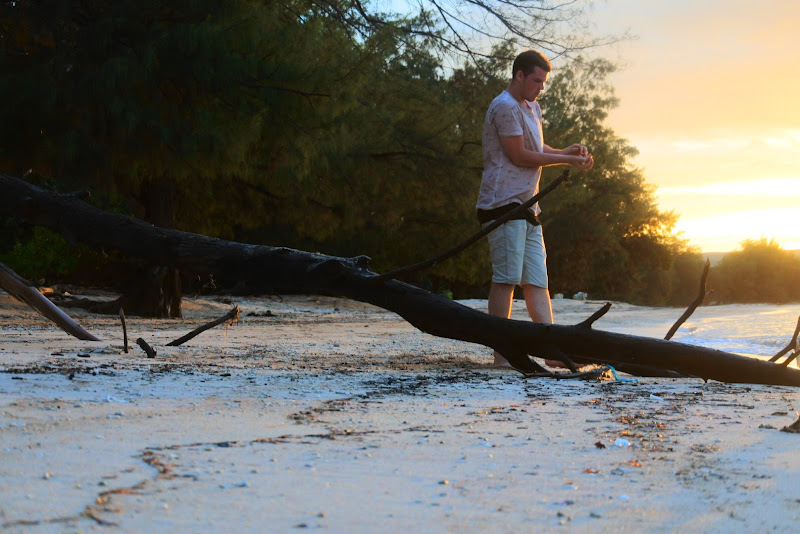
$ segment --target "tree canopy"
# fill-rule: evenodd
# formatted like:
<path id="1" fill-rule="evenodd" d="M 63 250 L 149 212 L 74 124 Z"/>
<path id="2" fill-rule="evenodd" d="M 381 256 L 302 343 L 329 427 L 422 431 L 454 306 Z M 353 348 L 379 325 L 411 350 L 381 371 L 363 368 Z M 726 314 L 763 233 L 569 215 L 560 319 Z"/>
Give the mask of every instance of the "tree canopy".
<path id="1" fill-rule="evenodd" d="M 676 215 L 659 211 L 643 172 L 632 164 L 637 151 L 603 122 L 617 101 L 607 79 L 615 66 L 603 60 L 580 60 L 576 52 L 600 41 L 569 38 L 555 19 L 579 20 L 579 3 L 517 2 L 449 2 L 426 0 L 413 15 L 381 14 L 358 0 L 293 1 L 215 0 L 64 1 L 42 0 L 3 3 L 0 9 L 0 97 L 6 104 L 0 111 L 0 170 L 46 184 L 57 190 L 91 189 L 93 202 L 167 226 L 237 240 L 315 250 L 336 255 L 368 254 L 380 272 L 429 257 L 476 231 L 474 208 L 481 172 L 481 130 L 487 105 L 509 83 L 509 61 L 524 43 L 574 58 L 556 71 L 543 98 L 546 142 L 554 147 L 577 141 L 591 146 L 597 165 L 542 202 L 553 292 L 588 291 L 593 296 L 659 304 L 681 301 L 682 279 L 691 277 L 690 295 L 701 269 L 700 258 L 672 233 Z M 409 281 L 437 291 L 451 289 L 460 297 L 481 295 L 490 278 L 489 256 L 483 244 Z M 5 221 L 0 236 L 0 251 L 12 267 L 23 269 L 46 235 Z M 68 276 L 62 271 L 38 264 L 31 278 Z M 470 32 L 484 33 L 489 50 L 468 39 Z M 496 22 L 480 27 L 474 21 L 480 12 Z M 526 43 L 498 39 L 502 35 L 528 36 Z M 64 264 L 60 252 L 52 260 Z"/>
<path id="2" fill-rule="evenodd" d="M 739 249 L 725 255 L 719 264 L 712 269 L 710 274 L 711 286 L 715 291 L 714 300 L 723 303 L 739 302 L 746 303 L 784 303 L 800 301 L 800 256 L 792 251 L 786 251 L 774 240 L 763 238 L 756 240 L 746 240 L 742 242 Z"/>

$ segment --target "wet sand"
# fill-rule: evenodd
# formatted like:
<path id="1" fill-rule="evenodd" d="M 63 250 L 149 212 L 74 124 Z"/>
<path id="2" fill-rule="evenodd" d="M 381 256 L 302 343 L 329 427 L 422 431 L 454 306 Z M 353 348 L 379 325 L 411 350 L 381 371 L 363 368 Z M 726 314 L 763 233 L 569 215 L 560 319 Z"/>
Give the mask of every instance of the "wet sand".
<path id="1" fill-rule="evenodd" d="M 127 317 L 131 352 L 124 354 L 119 319 L 68 309 L 70 315 L 104 342 L 76 341 L 7 296 L 0 293 L 0 529 L 4 532 L 185 532 L 321 530 L 331 532 L 477 532 L 490 529 L 496 532 L 743 531 L 795 532 L 800 514 L 800 461 L 796 452 L 800 435 L 778 431 L 798 418 L 800 390 L 783 387 L 729 385 L 698 380 L 640 379 L 636 382 L 526 380 L 514 371 L 490 369 L 488 348 L 424 335 L 389 311 L 345 300 L 305 297 L 185 300 L 185 319 L 158 321 Z M 662 336 L 680 310 L 650 310 L 619 304 L 596 327 Z M 177 348 L 165 343 L 230 310 L 234 302 L 243 310 L 239 324 L 210 330 Z M 591 314 L 602 303 L 554 301 L 558 322 L 575 323 Z M 156 348 L 158 356 L 150 359 L 133 341 L 140 336 Z"/>

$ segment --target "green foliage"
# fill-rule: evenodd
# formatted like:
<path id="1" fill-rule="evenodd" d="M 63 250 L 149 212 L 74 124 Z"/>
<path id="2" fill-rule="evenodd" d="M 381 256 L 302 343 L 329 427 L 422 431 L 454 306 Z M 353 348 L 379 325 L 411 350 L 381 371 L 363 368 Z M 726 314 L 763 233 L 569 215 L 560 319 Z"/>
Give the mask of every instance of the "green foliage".
<path id="1" fill-rule="evenodd" d="M 253 0 L 159 0 L 74 2 L 43 0 L 0 9 L 0 26 L 4 37 L 0 54 L 0 138 L 0 170 L 18 175 L 30 168 L 53 181 L 59 190 L 92 188 L 94 202 L 162 224 L 216 236 L 342 255 L 368 254 L 375 270 L 383 271 L 432 257 L 478 230 L 474 209 L 482 168 L 480 141 L 486 106 L 509 82 L 507 57 L 514 56 L 513 42 L 496 48 L 492 56 L 445 71 L 438 37 L 430 33 L 428 14 L 406 19 L 388 18 L 354 33 L 346 18 L 361 4 L 332 0 L 322 3 L 297 0 L 276 3 Z M 677 301 L 697 255 L 672 233 L 676 215 L 658 211 L 643 172 L 632 165 L 636 150 L 603 123 L 617 101 L 607 80 L 614 66 L 606 61 L 573 64 L 557 72 L 542 100 L 546 121 L 545 138 L 552 147 L 581 141 L 591 147 L 597 165 L 542 201 L 553 292 L 587 291 L 593 296 L 656 304 Z M 408 280 L 438 292 L 451 290 L 457 298 L 485 294 L 492 273 L 484 241 L 451 260 Z M 36 254 L 21 252 L 8 263 L 25 270 Z"/>
<path id="2" fill-rule="evenodd" d="M 800 258 L 794 252 L 786 251 L 775 241 L 762 238 L 758 240 L 747 240 L 741 243 L 741 249 L 726 254 L 718 266 L 712 268 L 709 278 L 709 286 L 715 290 L 714 300 L 723 303 L 737 302 L 748 303 L 764 302 L 771 303 L 800 302 Z"/>
<path id="3" fill-rule="evenodd" d="M 623 300 L 646 304 L 668 304 L 674 302 L 681 289 L 673 285 L 676 274 L 672 272 L 677 258 L 691 253 L 686 244 L 672 233 L 677 218 L 673 213 L 660 211 L 656 206 L 653 187 L 646 183 L 643 172 L 631 163 L 638 152 L 603 123 L 608 113 L 618 102 L 607 80 L 615 67 L 605 60 L 577 62 L 553 75 L 541 102 L 545 118 L 545 141 L 551 146 L 559 148 L 575 143 L 587 144 L 596 160 L 592 171 L 573 173 L 574 179 L 561 191 L 555 192 L 541 202 L 553 291 L 569 293 L 586 291 L 596 298 Z M 561 169 L 544 169 L 544 182 Z"/>
<path id="4" fill-rule="evenodd" d="M 38 227 L 32 229 L 31 235 L 24 240 L 17 241 L 12 250 L 0 256 L 0 261 L 10 266 L 21 276 L 29 280 L 48 279 L 58 279 L 72 272 L 79 264 L 79 258 L 73 248 L 67 244 L 63 237 L 58 234 L 44 228 Z"/>

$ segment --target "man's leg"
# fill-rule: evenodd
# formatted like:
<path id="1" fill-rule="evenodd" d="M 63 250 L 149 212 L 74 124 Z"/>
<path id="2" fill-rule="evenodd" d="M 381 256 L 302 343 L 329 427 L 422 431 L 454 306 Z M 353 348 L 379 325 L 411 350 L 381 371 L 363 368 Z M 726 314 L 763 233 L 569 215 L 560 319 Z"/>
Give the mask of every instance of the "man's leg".
<path id="1" fill-rule="evenodd" d="M 527 283 L 523 287 L 526 304 L 529 315 L 532 321 L 540 323 L 553 324 L 553 319 L 552 306 L 548 289 L 535 286 Z"/>
<path id="2" fill-rule="evenodd" d="M 554 324 L 551 301 L 548 289 L 543 288 L 528 284 L 523 286 L 527 309 L 532 321 L 547 324 Z M 558 360 L 549 360 L 545 359 L 545 364 L 552 367 L 566 368 L 565 364 Z"/>
<path id="3" fill-rule="evenodd" d="M 515 285 L 511 284 L 495 283 L 493 282 L 490 288 L 488 303 L 488 313 L 493 316 L 509 319 L 511 315 L 512 304 Z M 494 365 L 506 367 L 511 367 L 508 361 L 501 355 L 495 351 L 494 354 Z"/>

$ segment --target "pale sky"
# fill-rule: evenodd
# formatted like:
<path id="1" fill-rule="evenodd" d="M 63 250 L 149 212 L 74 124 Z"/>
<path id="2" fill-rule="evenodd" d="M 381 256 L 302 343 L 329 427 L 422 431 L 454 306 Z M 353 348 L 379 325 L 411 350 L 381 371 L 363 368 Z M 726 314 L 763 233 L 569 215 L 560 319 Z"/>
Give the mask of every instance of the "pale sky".
<path id="1" fill-rule="evenodd" d="M 678 229 L 694 245 L 706 252 L 735 250 L 743 239 L 774 238 L 787 250 L 800 248 L 800 21 L 800 0 L 597 0 L 592 11 L 597 33 L 617 33 L 628 30 L 639 38 L 599 50 L 594 54 L 623 63 L 623 68 L 610 79 L 622 103 L 610 116 L 607 125 L 641 151 L 635 162 L 644 170 L 647 182 L 656 185 L 659 208 L 679 213 Z"/>

